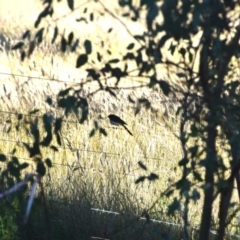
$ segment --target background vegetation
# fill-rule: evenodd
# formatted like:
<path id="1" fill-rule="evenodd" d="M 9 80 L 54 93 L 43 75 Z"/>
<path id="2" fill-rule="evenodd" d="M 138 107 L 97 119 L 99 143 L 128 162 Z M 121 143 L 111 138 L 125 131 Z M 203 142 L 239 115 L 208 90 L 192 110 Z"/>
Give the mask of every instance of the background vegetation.
<path id="1" fill-rule="evenodd" d="M 201 44 L 201 32 L 189 34 L 192 49 L 179 38 L 175 42 L 159 30 L 151 29 L 151 21 L 145 21 L 151 7 L 145 3 L 145 8 L 138 10 L 140 16 L 134 22 L 134 11 L 128 9 L 131 0 L 121 8 L 117 1 L 108 2 L 74 1 L 74 11 L 70 10 L 72 1 L 53 2 L 54 10 L 53 16 L 49 13 L 37 24 L 36 20 L 49 1 L 43 6 L 40 1 L 27 1 L 23 4 L 18 1 L 13 1 L 9 4 L 0 0 L 0 19 L 3 24 L 0 37 L 2 41 L 0 54 L 1 106 L 1 136 L 0 143 L 2 167 L 1 172 L 1 193 L 24 179 L 24 174 L 36 172 L 42 177 L 27 224 L 23 222 L 34 182 L 40 182 L 37 175 L 31 176 L 31 183 L 19 194 L 15 192 L 2 200 L 1 219 L 1 239 L 90 239 L 96 237 L 100 239 L 204 239 L 204 233 L 214 240 L 216 235 L 215 231 L 198 230 L 201 226 L 205 190 L 202 180 L 205 172 L 202 162 L 208 152 L 204 144 L 208 120 L 205 121 L 209 108 L 196 80 L 200 76 L 190 75 L 199 69 L 199 50 L 197 46 Z M 222 172 L 214 172 L 216 180 L 216 199 L 212 203 L 211 229 L 217 230 L 219 226 L 219 207 L 221 188 L 221 180 L 226 180 L 230 174 L 228 145 L 220 141 L 216 141 L 218 154 L 226 163 L 226 173 L 222 166 L 218 166 Z M 239 201 L 235 185 L 232 189 L 229 219 L 225 239 L 237 239 L 240 231 L 237 214 Z M 226 83 L 234 81 L 236 86 L 232 97 L 239 96 L 239 55 L 237 51 L 230 63 L 231 68 L 227 76 L 224 91 L 229 92 L 234 86 Z M 116 129 L 110 126 L 106 116 L 111 113 L 118 115 L 126 121 L 134 136 L 132 137 L 120 127 Z M 128 74 L 117 81 L 119 73 L 103 71 L 109 62 L 114 69 L 127 69 Z M 75 108 L 66 104 L 69 96 L 80 99 L 79 111 Z M 156 46 L 155 38 L 164 40 L 161 44 L 161 56 L 151 55 Z M 239 24 L 236 17 L 239 6 L 228 12 L 232 14 L 233 28 Z M 143 46 L 144 52 L 138 66 L 137 59 L 141 46 L 141 36 L 147 39 Z M 135 74 L 145 61 L 155 68 L 149 71 L 142 67 L 142 74 Z M 193 175 L 186 172 L 190 170 L 189 163 L 194 161 L 200 166 L 197 170 L 192 166 Z M 160 24 L 168 13 L 166 9 L 165 15 L 154 16 L 154 20 Z M 179 136 L 180 129 L 182 134 L 190 134 L 185 140 Z M 87 52 L 88 62 L 79 58 Z M 191 187 L 186 188 L 185 179 L 190 179 Z M 165 2 L 159 1 L 163 9 L 169 7 Z M 189 88 L 188 82 L 190 78 L 195 79 Z M 177 191 L 165 192 L 175 186 Z M 215 86 L 210 77 L 209 86 Z M 26 39 L 21 40 L 24 31 Z M 213 70 L 215 65 L 209 61 Z M 185 67 L 189 70 L 183 75 Z M 171 8 L 180 8 L 173 4 Z M 132 40 L 138 34 L 139 39 Z M 187 109 L 191 114 L 183 113 Z M 139 6 L 137 0 L 133 5 Z M 41 33 L 42 26 L 46 32 Z M 190 61 L 191 68 L 186 67 Z M 193 152 L 196 145 L 200 147 Z M 200 121 L 196 122 L 196 114 Z M 188 157 L 189 161 L 181 161 Z M 172 94 L 168 94 L 170 87 Z M 83 99 L 87 99 L 87 106 Z"/>

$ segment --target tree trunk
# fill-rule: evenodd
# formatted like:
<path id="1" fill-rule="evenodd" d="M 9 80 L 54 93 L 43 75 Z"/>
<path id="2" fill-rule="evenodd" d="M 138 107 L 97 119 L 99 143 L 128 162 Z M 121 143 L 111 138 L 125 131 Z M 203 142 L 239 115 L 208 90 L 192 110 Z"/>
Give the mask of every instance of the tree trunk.
<path id="1" fill-rule="evenodd" d="M 239 199 L 239 203 L 240 201 L 240 170 L 237 170 L 239 171 L 235 174 L 235 178 L 237 186 L 238 193 Z"/>
<path id="2" fill-rule="evenodd" d="M 225 188 L 221 193 L 221 197 L 219 211 L 219 225 L 218 236 L 218 240 L 224 240 L 226 224 L 226 222 L 228 211 L 229 206 L 231 198 L 234 185 L 234 177 L 230 177 L 229 182 L 228 180 L 229 186 L 228 185 L 226 190 Z"/>
<path id="3" fill-rule="evenodd" d="M 217 134 L 215 124 L 214 127 L 210 117 L 209 121 L 207 147 L 208 150 L 206 160 L 206 169 L 205 180 L 206 188 L 204 194 L 204 201 L 202 217 L 201 222 L 200 232 L 200 236 L 199 240 L 208 240 L 209 238 L 209 234 L 211 226 L 212 214 L 213 192 L 214 194 L 214 173 L 213 168 L 215 164 L 216 158 L 216 150 L 215 146 L 216 136 Z"/>

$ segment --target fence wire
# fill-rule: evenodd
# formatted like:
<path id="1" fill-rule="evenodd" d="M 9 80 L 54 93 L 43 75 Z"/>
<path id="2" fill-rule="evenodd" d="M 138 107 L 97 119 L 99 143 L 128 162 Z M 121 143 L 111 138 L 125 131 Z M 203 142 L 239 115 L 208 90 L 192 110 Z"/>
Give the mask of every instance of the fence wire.
<path id="1" fill-rule="evenodd" d="M 53 78 L 49 78 L 39 77 L 27 75 L 11 73 L 0 72 L 0 75 L 3 75 L 11 77 L 17 77 L 40 80 L 57 82 L 59 83 L 70 84 L 74 84 L 76 85 L 80 83 L 76 81 L 66 81 L 58 79 Z M 83 149 L 72 147 L 66 147 L 58 146 L 59 149 L 74 151 L 101 154 L 120 156 L 122 155 L 122 153 L 108 152 L 91 150 L 89 149 Z M 122 213 L 117 212 L 109 210 L 101 209 L 93 207 L 92 206 L 91 211 L 92 211 L 105 214 L 116 215 L 122 215 Z M 182 224 L 176 223 L 155 219 L 148 219 L 152 222 L 162 224 L 175 226 L 183 228 L 185 226 Z M 17 115 L 21 114 L 26 117 L 42 118 L 42 116 L 39 116 L 35 114 L 24 114 L 17 112 L 6 111 L 0 110 L 0 113 L 4 114 Z M 143 156 L 132 156 L 132 157 L 140 159 L 152 160 L 156 161 L 160 161 L 163 159 L 159 158 L 155 158 Z M 6 139 L 0 138 L 0 141 L 15 143 L 25 143 L 27 142 L 15 141 L 17 140 Z M 70 165 L 68 164 L 56 163 L 58 162 L 52 162 L 52 165 L 66 167 L 70 167 Z M 28 162 L 33 162 L 32 158 L 16 157 L 20 160 Z M 60 201 L 52 200 L 47 200 L 50 202 L 54 202 L 58 204 L 63 204 L 65 207 L 66 203 Z M 67 120 L 63 120 L 63 122 L 73 123 L 75 124 L 79 124 L 79 122 L 75 121 Z M 226 235 L 230 237 L 235 237 L 240 239 L 240 235 L 234 235 L 227 233 Z M 193 226 L 189 226 L 189 229 L 192 229 L 198 231 L 200 230 L 200 228 Z M 213 235 L 217 235 L 217 231 L 213 230 L 209 230 Z M 166 100 L 164 100 L 159 102 L 164 104 L 168 102 L 170 102 Z M 4 155 L 8 158 L 12 158 L 14 156 L 12 155 Z M 147 219 L 143 217 L 138 218 L 143 221 L 146 221 Z M 122 174 L 116 171 L 116 174 L 121 175 Z M 84 170 L 89 170 L 89 168 L 85 168 L 83 167 Z M 105 128 L 112 128 L 114 127 L 110 127 L 106 126 Z M 135 81 L 141 83 L 143 83 L 140 81 Z M 97 83 L 96 86 L 100 86 Z M 5 163 L 1 163 L 2 166 Z M 126 172 L 125 174 L 121 173 L 126 176 Z M 68 205 L 74 205 L 72 204 L 67 204 Z"/>

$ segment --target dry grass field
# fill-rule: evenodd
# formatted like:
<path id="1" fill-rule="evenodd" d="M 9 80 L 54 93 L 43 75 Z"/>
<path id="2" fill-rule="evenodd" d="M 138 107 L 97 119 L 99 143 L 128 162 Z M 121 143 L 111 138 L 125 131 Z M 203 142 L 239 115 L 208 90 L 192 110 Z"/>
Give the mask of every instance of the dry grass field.
<path id="1" fill-rule="evenodd" d="M 116 98 L 105 92 L 99 92 L 89 99 L 90 113 L 88 121 L 81 125 L 73 115 L 66 118 L 61 132 L 63 143 L 58 152 L 48 149 L 42 149 L 43 157 L 52 159 L 53 167 L 45 178 L 44 183 L 49 208 L 52 227 L 51 232 L 53 239 L 90 239 L 86 236 L 100 236 L 112 235 L 112 239 L 164 239 L 165 234 L 169 234 L 170 239 L 181 239 L 181 227 L 175 224 L 182 224 L 182 218 L 180 213 L 174 217 L 167 217 L 167 207 L 173 198 L 160 197 L 162 192 L 181 176 L 181 169 L 177 168 L 178 162 L 182 157 L 181 146 L 176 136 L 179 132 L 179 122 L 175 115 L 177 108 L 177 103 L 166 98 L 159 89 L 150 90 L 146 87 L 135 89 L 126 88 L 146 84 L 146 79 L 123 79 Z M 27 0 L 23 1 L 15 0 L 8 1 L 0 0 L 0 22 L 3 23 L 0 30 L 0 42 L 2 39 L 2 50 L 0 50 L 0 95 L 1 99 L 0 112 L 0 151 L 10 157 L 12 149 L 16 148 L 16 155 L 22 163 L 27 161 L 30 165 L 28 172 L 34 171 L 35 166 L 24 147 L 23 142 L 31 143 L 33 140 L 29 132 L 21 124 L 18 132 L 15 127 L 17 123 L 17 113 L 23 113 L 23 121 L 38 116 L 46 112 L 55 116 L 63 116 L 63 111 L 47 104 L 45 99 L 50 96 L 54 102 L 59 91 L 71 86 L 76 88 L 87 76 L 85 70 L 75 68 L 77 55 L 83 52 L 82 46 L 84 39 L 90 39 L 95 49 L 99 49 L 105 60 L 120 57 L 123 49 L 132 41 L 128 33 L 119 21 L 110 16 L 101 17 L 102 6 L 91 1 L 75 1 L 75 6 L 79 6 L 78 10 L 70 14 L 65 0 L 58 4 L 53 16 L 54 21 L 48 18 L 50 32 L 56 24 L 67 35 L 70 30 L 74 30 L 74 36 L 80 39 L 80 47 L 73 53 L 62 54 L 59 50 L 59 43 L 53 46 L 46 40 L 39 48 L 35 50 L 31 57 L 22 62 L 18 52 L 9 51 L 9 46 L 18 40 L 26 29 L 34 30 L 33 24 L 42 9 L 41 1 Z M 41 208 L 36 208 L 31 218 L 31 223 L 36 239 L 47 239 L 45 221 Z M 132 98 L 147 97 L 153 102 L 153 106 L 156 111 L 142 110 L 138 115 L 134 116 L 135 106 L 131 106 L 128 102 L 129 94 Z M 118 115 L 126 121 L 134 136 L 130 136 L 123 128 L 115 128 L 110 125 L 107 116 L 110 112 Z M 131 221 L 158 200 L 151 212 L 150 218 L 169 222 L 173 224 L 154 222 L 147 224 L 143 221 Z M 199 225 L 201 213 L 201 200 L 196 204 L 191 204 L 189 219 L 191 227 Z M 133 182 L 139 177 L 150 172 L 156 173 L 160 178 L 154 182 L 146 182 L 137 185 Z M 81 17 L 85 7 L 95 14 L 95 20 L 87 25 L 74 19 Z M 96 134 L 90 139 L 89 135 L 94 125 L 94 121 L 107 130 L 107 136 Z M 133 23 L 124 22 L 133 33 L 144 32 L 144 23 Z M 88 94 L 96 89 L 96 83 L 92 82 L 85 86 L 85 93 Z M 147 173 L 138 166 L 139 160 L 148 167 Z M 116 13 L 120 10 L 111 2 L 111 11 Z M 198 231 L 194 228 L 191 232 L 192 240 L 197 236 Z M 38 113 L 29 116 L 29 110 L 40 109 Z M 163 78 L 168 76 L 165 69 L 161 69 L 160 73 Z M 114 84 L 113 79 L 108 79 L 106 84 L 110 85 Z M 110 212 L 103 213 L 92 209 L 103 209 Z M 135 65 L 130 62 L 129 69 L 136 69 Z M 101 47 L 102 39 L 106 45 Z M 112 33 L 107 31 L 113 26 Z M 234 226 L 229 231 L 235 232 Z M 168 81 L 175 81 L 174 77 Z M 116 212 L 121 214 L 117 215 L 111 212 Z M 106 1 L 102 1 L 109 7 Z M 112 52 L 111 56 L 108 51 Z"/>

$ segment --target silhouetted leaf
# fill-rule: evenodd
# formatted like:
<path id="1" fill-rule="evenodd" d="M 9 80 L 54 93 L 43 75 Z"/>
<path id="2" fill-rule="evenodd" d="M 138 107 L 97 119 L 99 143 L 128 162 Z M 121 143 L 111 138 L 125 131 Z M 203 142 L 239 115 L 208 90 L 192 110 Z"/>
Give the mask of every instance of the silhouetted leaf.
<path id="1" fill-rule="evenodd" d="M 124 71 L 124 73 L 127 77 L 128 66 L 128 65 L 129 64 L 125 63 L 123 73 Z"/>
<path id="2" fill-rule="evenodd" d="M 20 172 L 19 168 L 15 167 L 13 162 L 9 162 L 7 166 L 7 168 L 11 175 L 17 178 L 19 178 L 20 174 Z"/>
<path id="3" fill-rule="evenodd" d="M 98 125 L 99 127 L 98 122 L 98 120 L 97 122 L 95 119 L 94 124 L 95 129 L 98 129 Z"/>
<path id="4" fill-rule="evenodd" d="M 77 48 L 79 44 L 79 39 L 76 39 L 76 40 L 72 46 L 71 49 L 72 52 L 76 51 Z"/>
<path id="5" fill-rule="evenodd" d="M 40 13 L 36 21 L 35 20 L 35 24 L 34 25 L 36 29 L 40 23 L 42 19 L 43 18 L 47 16 L 48 15 L 52 15 L 53 11 L 53 10 L 50 4 L 48 4 L 44 10 Z"/>
<path id="6" fill-rule="evenodd" d="M 39 112 L 39 109 L 35 109 L 29 112 L 30 116 L 31 115 L 36 113 Z"/>
<path id="7" fill-rule="evenodd" d="M 199 134 L 199 130 L 197 126 L 195 126 L 197 125 L 193 123 L 192 125 L 191 123 L 190 129 L 191 131 L 189 135 L 192 137 L 197 137 Z"/>
<path id="8" fill-rule="evenodd" d="M 24 169 L 28 167 L 29 165 L 29 164 L 25 162 L 25 163 L 20 164 L 20 169 Z"/>
<path id="9" fill-rule="evenodd" d="M 140 107 L 136 107 L 134 112 L 135 116 L 140 113 Z"/>
<path id="10" fill-rule="evenodd" d="M 10 126 L 9 126 L 6 132 L 9 133 L 11 131 L 12 127 Z"/>
<path id="11" fill-rule="evenodd" d="M 31 149 L 30 145 L 24 142 L 23 141 L 23 145 L 24 145 L 26 149 L 29 153 L 30 155 Z"/>
<path id="12" fill-rule="evenodd" d="M 100 63 L 102 58 L 102 57 L 98 51 L 97 53 L 97 58 Z"/>
<path id="13" fill-rule="evenodd" d="M 72 89 L 70 86 L 69 88 L 62 90 L 58 93 L 58 97 L 64 97 L 64 96 L 68 95 L 69 91 L 73 90 Z"/>
<path id="14" fill-rule="evenodd" d="M 14 149 L 9 153 L 13 155 L 16 153 L 16 148 L 12 148 Z"/>
<path id="15" fill-rule="evenodd" d="M 138 164 L 142 169 L 147 170 L 147 167 L 140 161 L 139 160 Z"/>
<path id="16" fill-rule="evenodd" d="M 146 177 L 144 176 L 142 176 L 138 178 L 135 182 L 135 184 L 137 184 L 144 181 Z"/>
<path id="17" fill-rule="evenodd" d="M 128 96 L 128 101 L 131 103 L 135 104 L 135 100 L 133 99 L 132 98 L 129 94 Z"/>
<path id="18" fill-rule="evenodd" d="M 176 44 L 175 46 L 172 42 L 168 50 L 169 51 L 170 51 L 173 56 L 174 53 L 176 48 Z"/>
<path id="19" fill-rule="evenodd" d="M 193 175 L 195 179 L 196 180 L 200 182 L 204 181 L 203 180 L 201 176 L 198 172 L 194 171 L 193 170 Z"/>
<path id="20" fill-rule="evenodd" d="M 55 126 L 54 131 L 55 133 L 61 130 L 62 126 L 62 123 L 63 119 L 61 118 L 57 118 L 55 122 Z"/>
<path id="21" fill-rule="evenodd" d="M 19 131 L 20 125 L 18 122 L 15 127 L 17 131 Z"/>
<path id="22" fill-rule="evenodd" d="M 175 192 L 173 191 L 175 190 L 171 189 L 164 194 L 168 197 L 169 197 Z"/>
<path id="23" fill-rule="evenodd" d="M 90 77 L 94 80 L 98 80 L 100 78 L 100 74 L 95 71 L 97 70 L 92 69 L 88 69 L 86 70 L 88 73 L 88 77 Z"/>
<path id="24" fill-rule="evenodd" d="M 51 97 L 48 96 L 46 100 L 47 103 L 51 106 L 52 106 L 53 102 Z"/>
<path id="25" fill-rule="evenodd" d="M 141 66 L 138 76 L 141 76 L 143 72 L 144 73 L 149 73 L 152 69 L 153 67 L 154 66 L 146 61 L 142 61 L 141 64 Z"/>
<path id="26" fill-rule="evenodd" d="M 184 165 L 188 164 L 189 160 L 190 159 L 184 158 L 183 159 L 179 161 L 178 165 L 180 166 L 184 166 Z"/>
<path id="27" fill-rule="evenodd" d="M 77 18 L 76 21 L 78 22 L 83 21 L 87 24 L 88 23 L 86 19 L 87 18 L 81 17 L 79 18 Z"/>
<path id="28" fill-rule="evenodd" d="M 7 159 L 5 155 L 4 154 L 0 154 L 0 160 L 1 162 L 5 162 Z"/>
<path id="29" fill-rule="evenodd" d="M 80 168 L 81 167 L 76 167 L 73 169 L 73 173 L 74 172 Z"/>
<path id="30" fill-rule="evenodd" d="M 111 94 L 112 96 L 116 98 L 117 97 L 116 93 L 110 88 L 108 87 L 107 86 L 105 90 Z"/>
<path id="31" fill-rule="evenodd" d="M 40 146 L 39 147 L 39 142 L 35 141 L 32 148 L 31 147 L 30 156 L 29 154 L 30 158 L 38 155 L 41 155 Z"/>
<path id="32" fill-rule="evenodd" d="M 180 48 L 179 53 L 183 56 L 181 57 L 185 57 L 186 51 L 184 48 Z"/>
<path id="33" fill-rule="evenodd" d="M 191 158 L 195 158 L 197 154 L 198 150 L 198 146 L 196 145 L 197 146 L 190 147 L 189 150 L 191 154 Z"/>
<path id="34" fill-rule="evenodd" d="M 74 0 L 67 0 L 68 5 L 71 10 L 73 11 L 74 7 Z"/>
<path id="35" fill-rule="evenodd" d="M 85 50 L 87 54 L 91 54 L 92 50 L 92 46 L 91 41 L 87 40 L 85 40 L 84 43 Z"/>
<path id="36" fill-rule="evenodd" d="M 44 28 L 41 28 L 35 35 L 35 39 L 36 39 L 38 44 L 40 44 L 42 42 L 43 38 L 43 36 Z"/>
<path id="37" fill-rule="evenodd" d="M 101 128 L 99 128 L 100 133 L 104 135 L 105 136 L 107 136 L 107 133 L 105 129 Z"/>
<path id="38" fill-rule="evenodd" d="M 128 50 L 130 50 L 134 48 L 135 44 L 134 43 L 130 43 L 127 47 Z"/>
<path id="39" fill-rule="evenodd" d="M 151 76 L 149 86 L 149 88 L 153 88 L 158 82 L 158 80 L 157 80 L 155 75 L 153 76 Z"/>
<path id="40" fill-rule="evenodd" d="M 142 54 L 141 51 L 138 51 L 138 54 L 136 58 L 135 59 L 137 66 L 139 67 L 143 60 L 142 58 Z"/>
<path id="41" fill-rule="evenodd" d="M 67 106 L 68 108 L 67 99 L 63 98 L 62 98 L 58 100 L 58 107 L 65 108 L 66 108 L 66 111 L 68 111 Z"/>
<path id="42" fill-rule="evenodd" d="M 92 21 L 94 20 L 94 14 L 92 13 L 90 13 L 90 18 L 89 16 L 91 22 Z"/>
<path id="43" fill-rule="evenodd" d="M 134 35 L 134 38 L 137 40 L 143 40 L 141 41 L 145 42 L 145 39 L 143 35 Z"/>
<path id="44" fill-rule="evenodd" d="M 45 146 L 49 146 L 52 140 L 52 133 L 50 132 L 48 132 L 46 136 L 41 143 L 41 145 L 47 147 Z"/>
<path id="45" fill-rule="evenodd" d="M 28 57 L 32 54 L 36 46 L 35 41 L 30 41 L 29 44 L 28 53 Z"/>
<path id="46" fill-rule="evenodd" d="M 59 31 L 57 26 L 55 26 L 54 31 L 53 37 L 51 41 L 52 45 L 54 43 L 58 35 L 58 33 Z"/>
<path id="47" fill-rule="evenodd" d="M 52 18 L 52 16 L 54 12 L 52 7 L 51 6 L 49 10 L 49 14 Z"/>
<path id="48" fill-rule="evenodd" d="M 31 35 L 31 34 L 30 30 L 26 30 L 26 31 L 22 36 L 23 41 L 26 37 L 27 38 L 29 39 Z"/>
<path id="49" fill-rule="evenodd" d="M 36 171 L 42 176 L 44 176 L 46 172 L 46 168 L 43 162 L 41 161 L 40 160 L 37 164 L 37 168 Z"/>
<path id="50" fill-rule="evenodd" d="M 170 86 L 166 81 L 162 80 L 161 80 L 157 83 L 159 83 L 160 87 L 165 95 L 168 96 L 170 92 Z"/>
<path id="51" fill-rule="evenodd" d="M 93 137 L 95 134 L 95 129 L 92 129 L 89 135 L 91 137 Z"/>
<path id="52" fill-rule="evenodd" d="M 15 182 L 12 177 L 9 176 L 7 179 L 7 184 L 10 188 L 11 187 L 16 184 L 15 183 Z"/>
<path id="53" fill-rule="evenodd" d="M 80 101 L 78 103 L 78 107 L 80 107 L 82 111 L 82 116 L 79 122 L 80 122 L 80 124 L 84 123 L 85 120 L 86 122 L 89 113 L 89 109 L 87 99 L 85 98 L 80 97 Z"/>
<path id="54" fill-rule="evenodd" d="M 77 68 L 78 68 L 82 66 L 87 63 L 88 59 L 88 58 L 87 54 L 82 54 L 80 55 L 79 56 L 77 60 L 76 67 Z"/>
<path id="55" fill-rule="evenodd" d="M 38 119 L 37 117 L 33 120 L 35 121 L 31 123 L 31 134 L 33 135 L 34 139 L 33 148 L 32 146 L 29 150 L 29 148 L 25 142 L 25 145 L 28 149 L 30 157 L 33 157 L 37 155 L 41 155 L 39 143 L 40 139 L 40 135 L 38 127 Z"/>
<path id="56" fill-rule="evenodd" d="M 48 157 L 45 161 L 46 165 L 50 168 L 52 167 L 52 162 Z"/>
<path id="57" fill-rule="evenodd" d="M 72 31 L 68 36 L 68 43 L 70 46 L 73 40 L 74 36 L 73 32 Z"/>
<path id="58" fill-rule="evenodd" d="M 26 56 L 26 55 L 25 51 L 22 51 L 21 54 L 21 61 L 25 61 L 24 60 Z"/>
<path id="59" fill-rule="evenodd" d="M 192 63 L 193 58 L 193 54 L 189 51 L 188 55 L 189 53 L 189 62 Z"/>
<path id="60" fill-rule="evenodd" d="M 180 195 L 186 194 L 185 193 L 190 191 L 191 184 L 189 180 L 183 177 L 180 181 L 177 182 L 176 187 L 180 189 Z"/>
<path id="61" fill-rule="evenodd" d="M 54 152 L 58 152 L 58 148 L 56 146 L 52 145 L 50 147 Z"/>
<path id="62" fill-rule="evenodd" d="M 139 100 L 138 98 L 138 103 L 143 106 L 147 109 L 150 109 L 151 108 L 151 104 L 149 100 L 145 98 L 140 98 Z"/>
<path id="63" fill-rule="evenodd" d="M 196 190 L 198 189 L 193 189 L 191 198 L 195 201 L 199 200 L 200 198 L 200 193 Z"/>
<path id="64" fill-rule="evenodd" d="M 49 114 L 44 114 L 43 116 L 43 120 L 44 128 L 47 134 L 41 143 L 41 145 L 45 146 L 49 146 L 52 140 L 52 128 L 53 116 Z"/>
<path id="65" fill-rule="evenodd" d="M 135 57 L 133 53 L 129 52 L 123 57 L 123 60 L 127 60 L 128 59 L 132 60 L 136 58 Z"/>
<path id="66" fill-rule="evenodd" d="M 182 73 L 176 73 L 176 75 L 180 78 L 186 78 L 186 74 Z"/>
<path id="67" fill-rule="evenodd" d="M 19 161 L 17 157 L 16 156 L 12 156 L 11 160 L 14 164 L 18 166 L 19 165 Z"/>
<path id="68" fill-rule="evenodd" d="M 175 211 L 179 211 L 180 209 L 180 203 L 175 197 L 173 203 L 168 206 L 168 215 L 173 215 Z"/>
<path id="69" fill-rule="evenodd" d="M 118 3 L 120 7 L 124 7 L 128 5 L 130 3 L 128 1 L 124 0 L 119 0 Z"/>
<path id="70" fill-rule="evenodd" d="M 61 41 L 61 50 L 63 53 L 66 52 L 67 47 L 67 43 L 66 39 L 62 36 Z"/>
<path id="71" fill-rule="evenodd" d="M 18 120 L 19 121 L 23 119 L 23 114 L 19 113 L 21 114 L 18 114 L 17 118 Z"/>
<path id="72" fill-rule="evenodd" d="M 113 60 L 109 60 L 108 64 L 109 62 L 109 64 L 112 63 L 117 63 L 121 60 L 117 59 L 111 59 Z"/>
<path id="73" fill-rule="evenodd" d="M 159 178 L 158 175 L 157 175 L 153 173 L 152 173 L 147 177 L 149 181 L 154 181 L 158 179 Z"/>
<path id="74" fill-rule="evenodd" d="M 184 182 L 186 180 L 183 176 L 181 179 L 176 182 L 176 188 L 179 189 L 183 188 Z"/>
<path id="75" fill-rule="evenodd" d="M 157 48 L 157 49 L 161 49 L 162 47 L 169 38 L 169 35 L 167 34 L 163 36 L 162 36 L 158 43 Z"/>
<path id="76" fill-rule="evenodd" d="M 116 77 L 117 81 L 118 82 L 114 85 L 118 85 L 118 83 L 120 80 L 120 78 L 126 76 L 125 73 L 126 75 L 126 73 L 122 71 L 119 67 L 115 67 L 117 68 L 112 68 L 111 71 L 112 77 Z"/>
<path id="77" fill-rule="evenodd" d="M 59 145 L 60 147 L 61 145 L 61 137 L 59 133 L 57 132 L 55 133 L 57 141 L 57 142 Z"/>
<path id="78" fill-rule="evenodd" d="M 124 13 L 123 12 L 122 17 L 130 17 L 130 13 L 128 12 Z"/>
<path id="79" fill-rule="evenodd" d="M 100 70 L 103 74 L 106 73 L 110 72 L 112 69 L 109 63 L 106 63 L 104 67 Z"/>

